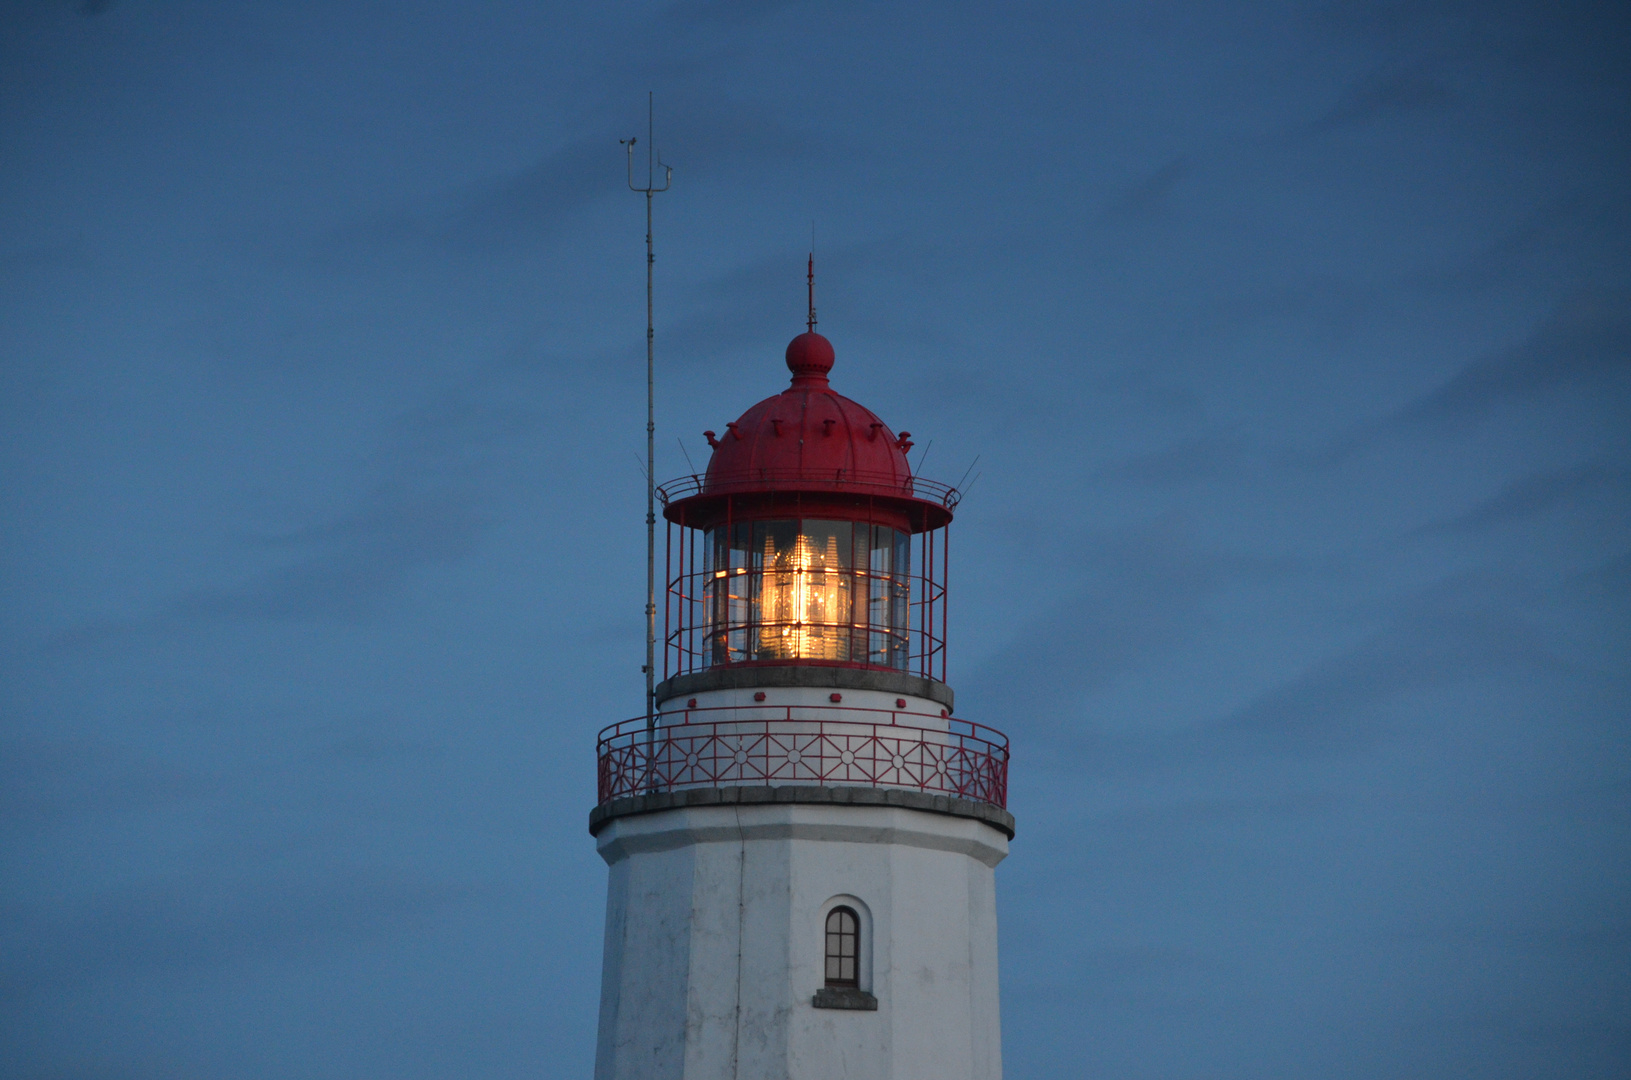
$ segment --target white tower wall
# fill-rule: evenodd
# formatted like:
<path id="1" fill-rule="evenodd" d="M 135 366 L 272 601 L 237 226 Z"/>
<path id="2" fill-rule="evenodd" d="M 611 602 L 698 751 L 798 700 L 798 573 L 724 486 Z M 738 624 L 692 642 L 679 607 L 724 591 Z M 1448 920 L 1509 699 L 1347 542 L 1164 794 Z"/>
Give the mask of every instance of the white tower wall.
<path id="1" fill-rule="evenodd" d="M 598 848 L 610 868 L 596 1079 L 601 1080 L 716 1080 L 753 1077 L 780 1080 L 996 1080 L 1001 1074 L 994 867 L 1008 854 L 1008 836 L 993 820 L 881 803 L 910 801 L 901 792 L 862 794 L 875 805 L 844 804 L 842 788 L 832 804 L 758 801 L 724 792 L 721 805 L 680 805 L 598 821 Z M 876 998 L 876 1011 L 817 1008 L 812 999 L 823 986 L 824 916 L 838 902 L 857 910 L 861 924 L 860 988 Z"/>
<path id="2" fill-rule="evenodd" d="M 667 719 L 685 716 L 688 710 L 703 710 L 697 715 L 704 719 L 713 719 L 706 711 L 723 707 L 761 711 L 769 715 L 778 714 L 789 707 L 807 710 L 815 708 L 807 714 L 817 719 L 827 717 L 820 710 L 832 704 L 833 691 L 826 687 L 780 687 L 767 691 L 752 687 L 699 691 L 685 698 L 673 697 L 658 701 L 658 711 Z M 840 695 L 844 713 L 833 712 L 830 719 L 888 723 L 891 712 L 899 716 L 899 722 L 921 727 L 945 727 L 940 705 L 924 697 L 891 691 L 845 689 Z M 756 692 L 764 695 L 762 702 L 754 699 Z M 687 704 L 692 699 L 698 703 L 693 708 Z"/>

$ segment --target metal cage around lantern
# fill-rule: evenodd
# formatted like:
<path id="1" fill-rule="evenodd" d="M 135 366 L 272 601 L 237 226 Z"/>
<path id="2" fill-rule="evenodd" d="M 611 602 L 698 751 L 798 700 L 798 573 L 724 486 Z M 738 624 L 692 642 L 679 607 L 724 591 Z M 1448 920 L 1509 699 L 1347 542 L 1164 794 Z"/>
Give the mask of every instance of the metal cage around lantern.
<path id="1" fill-rule="evenodd" d="M 803 490 L 813 478 L 807 472 L 795 477 L 685 477 L 659 487 L 668 520 L 663 678 L 726 666 L 790 662 L 889 669 L 946 681 L 948 522 L 959 497 L 955 489 L 928 481 L 851 475 L 820 479 L 818 490 Z M 696 520 L 687 514 L 686 506 L 709 496 L 709 512 Z M 759 509 L 739 516 L 733 510 L 738 501 Z M 773 493 L 778 510 L 766 513 L 762 500 Z"/>

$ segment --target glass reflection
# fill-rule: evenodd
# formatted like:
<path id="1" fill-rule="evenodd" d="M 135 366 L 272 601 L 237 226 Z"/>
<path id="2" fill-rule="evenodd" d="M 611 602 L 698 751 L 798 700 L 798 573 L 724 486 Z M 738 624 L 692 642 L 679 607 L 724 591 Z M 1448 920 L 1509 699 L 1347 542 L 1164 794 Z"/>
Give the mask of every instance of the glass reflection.
<path id="1" fill-rule="evenodd" d="M 708 530 L 705 542 L 704 596 L 709 664 L 802 659 L 853 662 L 904 669 L 908 660 L 910 534 L 885 526 L 836 520 L 807 519 L 733 523 Z"/>

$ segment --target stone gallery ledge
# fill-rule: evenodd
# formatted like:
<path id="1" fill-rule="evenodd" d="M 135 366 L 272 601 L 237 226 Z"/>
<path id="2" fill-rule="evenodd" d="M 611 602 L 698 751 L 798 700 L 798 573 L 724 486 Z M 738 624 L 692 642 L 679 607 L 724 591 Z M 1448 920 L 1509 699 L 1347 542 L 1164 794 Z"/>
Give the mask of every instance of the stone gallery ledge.
<path id="1" fill-rule="evenodd" d="M 588 830 L 595 836 L 608 821 L 622 817 L 697 806 L 787 804 L 889 806 L 973 819 L 991 826 L 1012 839 L 1015 833 L 1015 818 L 1009 811 L 989 803 L 907 789 L 867 787 L 771 786 L 720 786 L 651 793 L 612 800 L 591 810 Z"/>

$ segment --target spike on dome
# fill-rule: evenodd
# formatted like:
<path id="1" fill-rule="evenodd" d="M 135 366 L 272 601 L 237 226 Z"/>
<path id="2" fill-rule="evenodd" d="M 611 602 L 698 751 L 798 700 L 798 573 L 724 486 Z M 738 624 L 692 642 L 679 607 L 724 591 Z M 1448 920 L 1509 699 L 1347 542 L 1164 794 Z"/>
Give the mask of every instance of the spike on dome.
<path id="1" fill-rule="evenodd" d="M 827 375 L 835 362 L 835 352 L 829 340 L 822 335 L 812 331 L 798 335 L 787 346 L 785 357 L 787 366 L 792 373 L 794 386 L 824 387 L 828 385 Z"/>

